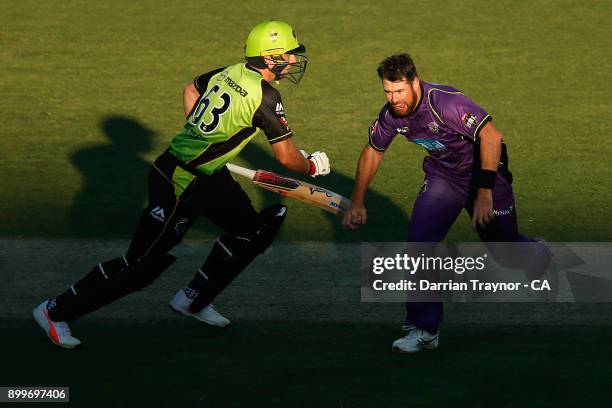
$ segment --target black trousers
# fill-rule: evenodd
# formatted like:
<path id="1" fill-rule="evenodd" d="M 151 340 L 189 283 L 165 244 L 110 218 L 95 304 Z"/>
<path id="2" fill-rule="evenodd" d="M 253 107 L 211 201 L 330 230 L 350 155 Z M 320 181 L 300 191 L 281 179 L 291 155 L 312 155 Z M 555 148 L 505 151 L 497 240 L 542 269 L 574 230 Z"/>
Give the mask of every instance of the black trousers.
<path id="1" fill-rule="evenodd" d="M 149 202 L 141 216 L 126 256 L 100 263 L 80 280 L 71 286 L 62 294 L 51 300 L 48 306 L 50 318 L 56 321 L 72 321 L 118 299 L 151 283 L 172 264 L 175 258 L 167 253 L 171 248 L 180 243 L 187 231 L 199 216 L 205 216 L 229 234 L 249 236 L 258 231 L 260 224 L 258 215 L 246 194 L 225 168 L 211 175 L 194 175 L 184 170 L 170 153 L 166 152 L 155 161 L 149 175 Z M 236 268 L 231 277 L 216 283 L 212 294 L 208 294 L 209 301 L 233 279 L 242 269 Z"/>
<path id="2" fill-rule="evenodd" d="M 258 227 L 257 214 L 249 198 L 225 167 L 212 175 L 200 175 L 193 177 L 180 167 L 176 158 L 166 151 L 155 161 L 149 175 L 149 202 L 141 216 L 126 256 L 128 263 L 136 262 L 148 255 L 164 254 L 180 242 L 198 217 L 204 216 L 228 233 L 236 234 L 253 232 Z M 184 178 L 193 178 L 183 191 L 173 180 L 180 178 Z"/>

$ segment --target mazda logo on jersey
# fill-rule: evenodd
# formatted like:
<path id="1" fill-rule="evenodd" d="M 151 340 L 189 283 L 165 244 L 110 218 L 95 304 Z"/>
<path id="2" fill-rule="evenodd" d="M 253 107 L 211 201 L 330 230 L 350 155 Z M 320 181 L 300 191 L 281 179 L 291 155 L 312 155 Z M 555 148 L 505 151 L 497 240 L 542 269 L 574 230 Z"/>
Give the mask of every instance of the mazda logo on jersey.
<path id="1" fill-rule="evenodd" d="M 224 77 L 224 81 L 230 88 L 234 90 L 238 93 L 243 97 L 246 97 L 249 93 L 244 89 L 237 83 L 234 81 L 228 76 Z"/>

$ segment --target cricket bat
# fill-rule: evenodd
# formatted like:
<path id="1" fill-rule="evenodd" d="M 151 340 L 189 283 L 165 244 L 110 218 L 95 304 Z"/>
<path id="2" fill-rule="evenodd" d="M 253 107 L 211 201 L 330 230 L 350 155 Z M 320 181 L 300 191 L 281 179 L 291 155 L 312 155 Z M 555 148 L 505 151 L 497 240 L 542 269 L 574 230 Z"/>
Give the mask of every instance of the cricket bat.
<path id="1" fill-rule="evenodd" d="M 295 179 L 287 177 L 271 172 L 263 170 L 253 170 L 229 163 L 226 165 L 229 171 L 235 174 L 248 178 L 257 186 L 264 189 L 272 191 L 281 195 L 293 198 L 335 214 L 344 214 L 348 209 L 351 201 L 341 195 L 327 189 Z"/>

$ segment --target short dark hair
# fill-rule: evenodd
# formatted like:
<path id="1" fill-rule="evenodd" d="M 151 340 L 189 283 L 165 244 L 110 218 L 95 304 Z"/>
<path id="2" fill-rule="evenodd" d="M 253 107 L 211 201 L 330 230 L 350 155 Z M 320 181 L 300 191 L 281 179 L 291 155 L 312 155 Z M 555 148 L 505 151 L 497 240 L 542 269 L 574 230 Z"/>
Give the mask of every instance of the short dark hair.
<path id="1" fill-rule="evenodd" d="M 388 57 L 380 63 L 377 69 L 378 75 L 381 80 L 396 81 L 400 81 L 404 79 L 411 81 L 417 76 L 417 72 L 416 67 L 410 55 L 405 53 L 394 55 Z"/>

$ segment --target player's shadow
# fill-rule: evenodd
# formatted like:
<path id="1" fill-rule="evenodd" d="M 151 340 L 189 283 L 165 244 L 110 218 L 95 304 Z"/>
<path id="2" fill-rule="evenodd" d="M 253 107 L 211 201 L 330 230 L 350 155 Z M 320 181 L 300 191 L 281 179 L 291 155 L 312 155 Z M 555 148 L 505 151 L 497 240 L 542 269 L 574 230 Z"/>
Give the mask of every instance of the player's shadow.
<path id="1" fill-rule="evenodd" d="M 82 185 L 69 212 L 69 221 L 73 237 L 122 237 L 131 236 L 145 203 L 147 191 L 147 177 L 151 164 L 141 157 L 151 150 L 155 133 L 137 121 L 126 116 L 112 116 L 101 120 L 100 127 L 109 142 L 91 146 L 76 152 L 70 156 L 71 163 L 82 174 Z"/>
<path id="2" fill-rule="evenodd" d="M 409 225 L 409 218 L 404 210 L 382 194 L 370 189 L 367 194 L 366 201 L 368 212 L 368 224 L 355 231 L 347 231 L 342 226 L 340 217 L 326 212 L 324 213 L 334 235 L 329 238 L 337 242 L 405 242 Z M 271 150 L 263 148 L 255 143 L 249 143 L 241 153 L 240 157 L 248 162 L 248 167 L 255 169 L 263 169 L 298 178 L 331 190 L 350 198 L 354 184 L 354 177 L 345 175 L 333 170 L 333 157 L 332 161 L 332 172 L 327 176 L 309 180 L 305 177 L 296 176 L 290 172 L 276 161 Z M 283 201 L 288 199 L 264 190 L 260 190 L 265 205 Z M 322 211 L 322 210 L 312 207 L 312 211 Z"/>

